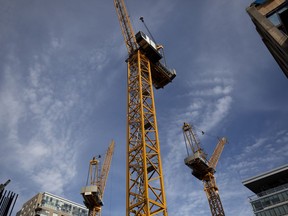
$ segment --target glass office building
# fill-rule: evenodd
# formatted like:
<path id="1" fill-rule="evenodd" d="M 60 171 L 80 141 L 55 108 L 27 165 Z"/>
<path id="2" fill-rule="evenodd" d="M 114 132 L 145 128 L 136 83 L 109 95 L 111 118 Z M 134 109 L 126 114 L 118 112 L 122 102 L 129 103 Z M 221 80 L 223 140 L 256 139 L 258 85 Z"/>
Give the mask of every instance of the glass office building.
<path id="1" fill-rule="evenodd" d="M 23 204 L 22 208 L 18 213 L 19 216 L 88 216 L 88 209 L 84 206 L 58 196 L 51 194 L 52 193 L 42 192 L 44 193 L 39 193 L 32 198 L 30 200 Z"/>
<path id="2" fill-rule="evenodd" d="M 283 216 L 288 215 L 288 165 L 286 165 L 281 167 L 274 169 L 270 171 L 253 177 L 243 181 L 243 185 L 249 189 L 255 194 L 249 198 L 250 202 L 252 206 L 254 214 L 257 216 Z"/>
<path id="3" fill-rule="evenodd" d="M 288 79 L 288 0 L 255 0 L 246 10 L 255 26 L 257 31 L 261 37 L 264 43 Z"/>

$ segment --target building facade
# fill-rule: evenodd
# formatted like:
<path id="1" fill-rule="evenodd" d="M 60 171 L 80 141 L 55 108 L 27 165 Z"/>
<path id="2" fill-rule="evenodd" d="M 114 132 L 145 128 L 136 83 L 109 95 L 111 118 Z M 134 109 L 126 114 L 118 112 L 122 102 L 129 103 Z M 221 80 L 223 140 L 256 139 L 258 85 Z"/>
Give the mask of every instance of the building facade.
<path id="1" fill-rule="evenodd" d="M 255 26 L 262 39 L 262 40 L 288 79 L 288 0 L 255 0 L 246 10 Z"/>
<path id="2" fill-rule="evenodd" d="M 43 192 L 44 193 L 39 193 L 25 203 L 23 204 L 22 208 L 17 214 L 20 216 L 88 216 L 88 209 L 84 206 L 60 197 L 52 194 L 51 193 Z"/>
<path id="3" fill-rule="evenodd" d="M 288 164 L 283 166 L 261 174 L 248 179 L 242 182 L 244 186 L 251 190 L 254 194 L 253 196 L 249 197 L 255 216 L 283 216 L 288 215 Z"/>

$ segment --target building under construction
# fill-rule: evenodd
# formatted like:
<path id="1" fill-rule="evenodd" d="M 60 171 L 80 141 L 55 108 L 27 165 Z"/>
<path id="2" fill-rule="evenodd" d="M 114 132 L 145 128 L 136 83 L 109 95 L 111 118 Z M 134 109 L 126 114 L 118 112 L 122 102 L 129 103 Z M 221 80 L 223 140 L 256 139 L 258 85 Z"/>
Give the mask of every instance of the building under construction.
<path id="1" fill-rule="evenodd" d="M 264 43 L 268 49 L 283 71 L 288 79 L 288 0 L 255 0 L 246 10 L 255 26 L 257 31 L 260 35 Z"/>

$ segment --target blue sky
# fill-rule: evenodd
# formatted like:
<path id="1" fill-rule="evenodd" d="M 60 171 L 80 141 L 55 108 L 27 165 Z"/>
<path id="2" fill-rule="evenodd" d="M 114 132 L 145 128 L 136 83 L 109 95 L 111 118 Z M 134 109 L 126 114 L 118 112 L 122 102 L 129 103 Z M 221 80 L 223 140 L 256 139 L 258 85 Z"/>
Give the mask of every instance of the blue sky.
<path id="1" fill-rule="evenodd" d="M 89 160 L 95 155 L 104 154 L 111 140 L 114 139 L 116 145 L 105 193 L 103 215 L 110 216 L 125 215 L 125 190 L 126 108 L 126 49 L 112 0 L 106 1 L 94 0 L 78 1 L 0 0 L 0 153 L 0 181 L 12 180 L 7 189 L 20 194 L 14 211 L 19 210 L 24 202 L 39 192 L 47 191 L 82 204 L 80 190 L 86 183 Z M 210 214 L 202 183 L 196 180 L 184 163 L 186 151 L 181 128 L 184 122 L 188 122 L 205 131 L 207 135 L 198 134 L 203 147 L 210 157 L 217 143 L 216 136 L 226 136 L 230 142 L 225 147 L 217 167 L 216 179 L 226 215 L 241 216 L 253 215 L 247 197 L 253 194 L 241 184 L 242 180 L 287 163 L 288 153 L 288 94 L 287 79 L 262 42 L 244 8 L 252 2 L 248 0 L 238 1 L 221 0 L 217 1 L 183 1 L 162 0 L 154 1 L 126 0 L 127 5 L 135 32 L 145 29 L 138 17 L 143 16 L 157 42 L 164 45 L 167 65 L 177 70 L 177 77 L 166 88 L 154 91 L 160 140 L 166 196 L 169 215 L 186 216 L 205 216 Z"/>

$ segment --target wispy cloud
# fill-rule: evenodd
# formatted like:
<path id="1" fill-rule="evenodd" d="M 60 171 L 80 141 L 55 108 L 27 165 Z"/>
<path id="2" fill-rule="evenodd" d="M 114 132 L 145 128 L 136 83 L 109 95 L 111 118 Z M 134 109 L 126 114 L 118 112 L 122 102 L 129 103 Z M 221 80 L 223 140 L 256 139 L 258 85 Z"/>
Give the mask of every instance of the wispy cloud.
<path id="1" fill-rule="evenodd" d="M 235 170 L 241 174 L 242 178 L 246 178 L 268 170 L 284 164 L 286 161 L 288 146 L 286 141 L 287 137 L 287 130 L 283 130 L 279 132 L 274 132 L 274 136 L 272 135 L 273 131 L 272 131 L 261 137 L 257 138 L 250 138 L 248 142 L 244 144 L 245 146 L 239 154 L 232 159 L 232 158 L 228 161 L 233 160 L 229 165 L 230 169 Z"/>
<path id="2" fill-rule="evenodd" d="M 208 131 L 218 127 L 225 119 L 229 114 L 233 100 L 233 83 L 231 79 L 224 79 L 216 78 L 206 77 L 207 74 L 196 82 L 187 83 L 192 89 L 189 93 L 179 96 L 182 100 L 188 101 L 186 108 L 178 110 L 176 115 L 169 119 L 169 123 L 167 129 L 167 133 L 168 155 L 164 161 L 166 190 L 169 191 L 167 195 L 171 209 L 177 210 L 171 214 L 186 216 L 191 215 L 191 212 L 197 212 L 198 216 L 211 214 L 205 193 L 203 190 L 203 186 L 201 181 L 197 181 L 191 174 L 191 170 L 184 165 L 184 158 L 186 157 L 186 153 L 183 135 L 181 129 L 183 122 L 187 122 L 193 124 L 198 127 L 203 128 Z M 183 184 L 184 181 L 188 184 Z M 177 126 L 179 130 L 176 130 Z"/>
<path id="3" fill-rule="evenodd" d="M 226 158 L 222 158 L 219 162 L 216 177 L 216 181 L 219 188 L 220 196 L 226 213 L 237 216 L 248 215 L 252 215 L 252 210 L 248 198 L 252 193 L 245 188 L 242 183 L 244 179 L 258 174 L 281 165 L 286 162 L 288 147 L 286 140 L 287 136 L 287 129 L 278 132 L 272 131 L 264 136 L 256 138 L 254 136 L 244 143 L 233 143 L 229 145 L 243 145 L 243 148 L 238 148 L 238 154 L 233 156 L 229 155 L 232 146 L 227 146 L 224 150 Z M 198 216 L 210 214 L 208 202 L 204 192 L 202 183 L 190 174 L 189 168 L 184 165 L 184 159 L 186 155 L 183 138 L 181 130 L 171 130 L 167 138 L 169 147 L 169 152 L 164 161 L 165 172 L 165 183 L 170 209 L 181 209 L 180 215 L 187 216 L 196 211 Z M 170 127 L 175 128 L 175 124 Z"/>
<path id="4" fill-rule="evenodd" d="M 40 191 L 47 191 L 58 194 L 62 194 L 68 184 L 76 174 L 76 167 L 77 151 L 82 140 L 76 137 L 75 128 L 79 127 L 84 121 L 85 116 L 91 111 L 91 104 L 83 103 L 83 99 L 80 95 L 91 82 L 91 76 L 87 71 L 83 73 L 82 71 L 86 66 L 81 58 L 78 63 L 70 66 L 65 64 L 65 58 L 62 63 L 54 57 L 63 51 L 63 46 L 61 39 L 51 38 L 50 48 L 43 53 L 33 57 L 31 56 L 29 64 L 24 64 L 19 60 L 17 54 L 11 53 L 10 61 L 5 63 L 4 78 L 4 86 L 1 87 L 0 99 L 1 107 L 0 113 L 1 119 L 0 130 L 3 134 L 1 148 L 1 165 L 5 161 L 6 166 L 5 169 L 9 171 L 9 166 L 16 166 L 20 169 L 13 175 L 22 175 L 22 178 L 29 179 L 30 184 L 35 186 Z M 103 67 L 103 54 L 96 52 L 91 56 L 90 63 L 98 65 L 97 70 L 100 71 Z M 94 93 L 99 95 L 99 102 L 101 97 L 101 92 Z M 56 64 L 58 68 L 52 67 Z M 21 190 L 26 190 L 24 186 Z"/>
<path id="5" fill-rule="evenodd" d="M 261 146 L 264 146 L 266 144 L 267 138 L 260 138 L 256 140 L 254 144 L 249 145 L 244 148 L 244 153 L 251 153 L 253 151 L 261 148 Z"/>
<path id="6" fill-rule="evenodd" d="M 220 86 L 216 86 L 210 89 L 197 90 L 195 92 L 191 92 L 190 95 L 193 96 L 207 96 L 224 95 L 222 94 L 226 95 L 230 93 L 231 93 L 232 89 L 232 87 L 230 86 L 224 86 L 226 87 Z"/>
<path id="7" fill-rule="evenodd" d="M 3 161 L 10 161 L 10 164 L 17 161 L 17 166 L 36 183 L 43 190 L 48 190 L 52 192 L 63 192 L 63 187 L 65 180 L 68 180 L 75 175 L 75 167 L 73 164 L 73 152 L 68 150 L 75 144 L 70 143 L 68 131 L 65 127 L 69 128 L 68 124 L 59 127 L 58 122 L 65 114 L 65 112 L 69 111 L 78 100 L 72 101 L 68 95 L 66 100 L 59 101 L 53 94 L 51 87 L 51 81 L 47 80 L 47 85 L 43 85 L 42 81 L 45 71 L 39 63 L 35 63 L 35 65 L 29 69 L 29 76 L 27 80 L 30 84 L 22 89 L 23 86 L 13 77 L 13 73 L 6 72 L 6 79 L 15 81 L 13 82 L 7 82 L 5 88 L 7 91 L 2 98 L 2 104 L 7 104 L 6 109 L 2 112 L 10 113 L 6 119 L 7 127 L 2 125 L 2 130 L 6 128 L 7 132 L 7 138 L 4 146 L 4 150 L 7 154 L 4 156 Z M 63 176 L 63 178 L 58 178 L 61 183 L 50 185 L 51 187 L 47 188 L 47 179 L 42 176 L 48 172 L 56 174 Z M 69 169 L 60 165 L 62 164 L 69 164 Z"/>

